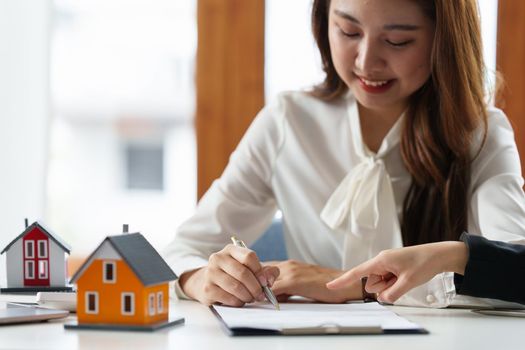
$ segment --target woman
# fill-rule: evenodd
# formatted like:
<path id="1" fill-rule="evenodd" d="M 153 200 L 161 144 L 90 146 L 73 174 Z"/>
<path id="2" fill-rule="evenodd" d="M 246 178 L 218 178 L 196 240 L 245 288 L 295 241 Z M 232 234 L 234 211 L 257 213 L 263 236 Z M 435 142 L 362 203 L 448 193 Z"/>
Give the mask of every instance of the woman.
<path id="1" fill-rule="evenodd" d="M 370 293 L 376 293 L 379 301 L 393 303 L 408 291 L 428 281 L 438 274 L 444 272 L 455 272 L 455 282 L 457 293 L 476 297 L 493 298 L 525 304 L 525 245 L 520 245 L 488 240 L 483 237 L 470 235 L 465 233 L 461 237 L 462 241 L 445 241 L 383 251 L 376 257 L 354 268 L 326 285 L 330 289 L 341 288 L 355 280 L 367 276 L 366 290 Z"/>
<path id="2" fill-rule="evenodd" d="M 224 172 L 201 199 L 196 214 L 180 227 L 173 242 L 165 252 L 166 259 L 179 276 L 178 294 L 209 304 L 216 302 L 236 306 L 263 299 L 260 285 L 270 285 L 281 300 L 290 295 L 298 295 L 324 302 L 339 302 L 362 298 L 361 284 L 355 281 L 338 290 L 327 289 L 326 283 L 386 249 L 445 240 L 456 240 L 464 230 L 504 241 L 521 241 L 525 226 L 525 207 L 519 158 L 509 122 L 501 111 L 485 106 L 483 89 L 484 74 L 476 0 L 315 0 L 312 11 L 313 32 L 319 48 L 326 76 L 324 82 L 309 92 L 286 92 L 260 112 L 238 146 Z M 233 232 L 250 246 L 269 224 L 277 209 L 282 210 L 287 251 L 291 260 L 263 267 L 252 251 L 227 244 Z M 452 274 L 441 274 L 416 291 L 407 294 L 397 303 L 437 307 L 450 305 L 454 300 L 455 292 Z"/>

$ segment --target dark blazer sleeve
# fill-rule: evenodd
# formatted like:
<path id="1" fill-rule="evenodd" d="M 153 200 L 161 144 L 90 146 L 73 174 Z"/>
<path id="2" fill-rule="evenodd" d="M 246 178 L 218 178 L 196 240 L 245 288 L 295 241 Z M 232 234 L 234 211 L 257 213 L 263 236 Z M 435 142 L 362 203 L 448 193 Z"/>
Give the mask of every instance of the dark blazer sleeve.
<path id="1" fill-rule="evenodd" d="M 491 298 L 520 303 L 525 303 L 525 246 L 520 245 L 488 240 L 484 237 L 463 233 L 460 238 L 468 246 L 469 252 L 469 256 L 464 276 L 455 275 L 455 281 L 457 293 L 477 297 Z"/>

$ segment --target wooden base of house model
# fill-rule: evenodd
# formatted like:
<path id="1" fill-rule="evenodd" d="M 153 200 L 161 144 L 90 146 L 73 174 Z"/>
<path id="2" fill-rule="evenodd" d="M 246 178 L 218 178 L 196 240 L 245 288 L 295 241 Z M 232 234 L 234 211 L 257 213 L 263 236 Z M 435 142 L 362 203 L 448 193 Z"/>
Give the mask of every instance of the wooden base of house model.
<path id="1" fill-rule="evenodd" d="M 139 331 L 150 332 L 178 325 L 183 325 L 186 319 L 182 318 L 173 319 L 166 322 L 162 322 L 151 324 L 139 325 L 99 324 L 79 324 L 73 323 L 64 325 L 64 329 L 90 330 L 106 330 L 129 331 Z"/>

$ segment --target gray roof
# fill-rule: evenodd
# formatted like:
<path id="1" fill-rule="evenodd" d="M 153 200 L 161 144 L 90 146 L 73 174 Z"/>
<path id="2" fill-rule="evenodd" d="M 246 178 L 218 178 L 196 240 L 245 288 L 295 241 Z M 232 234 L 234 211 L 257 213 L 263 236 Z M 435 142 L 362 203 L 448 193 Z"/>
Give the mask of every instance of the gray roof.
<path id="1" fill-rule="evenodd" d="M 13 244 L 28 233 L 33 229 L 37 227 L 45 234 L 62 248 L 66 252 L 69 254 L 72 248 L 66 243 L 58 236 L 49 230 L 44 227 L 40 222 L 36 221 L 30 225 L 19 235 L 14 239 L 4 248 L 0 254 L 2 254 L 8 250 Z"/>
<path id="2" fill-rule="evenodd" d="M 91 262 L 92 258 L 104 243 L 108 241 L 116 251 L 128 265 L 139 279 L 144 286 L 149 286 L 178 279 L 176 275 L 151 244 L 139 233 L 133 233 L 131 234 L 124 234 L 107 237 L 88 258 L 71 279 L 71 283 L 75 283 L 80 277 Z"/>

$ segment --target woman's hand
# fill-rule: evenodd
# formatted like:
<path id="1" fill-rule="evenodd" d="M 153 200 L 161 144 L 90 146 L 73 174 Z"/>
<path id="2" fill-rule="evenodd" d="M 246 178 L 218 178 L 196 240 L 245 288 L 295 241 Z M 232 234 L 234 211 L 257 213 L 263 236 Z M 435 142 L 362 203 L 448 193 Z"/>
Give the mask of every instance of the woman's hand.
<path id="1" fill-rule="evenodd" d="M 280 271 L 279 277 L 273 285 L 272 290 L 279 301 L 285 301 L 289 296 L 296 295 L 322 302 L 333 303 L 340 303 L 350 300 L 361 299 L 362 294 L 360 282 L 348 285 L 341 289 L 337 290 L 331 290 L 326 287 L 326 283 L 331 280 L 340 276 L 344 271 L 321 267 L 291 260 L 280 262 L 275 262 Z"/>
<path id="2" fill-rule="evenodd" d="M 371 293 L 378 293 L 378 300 L 390 303 L 394 302 L 411 289 L 428 281 L 441 272 L 449 271 L 463 274 L 468 257 L 468 249 L 463 242 L 439 242 L 383 251 L 374 258 L 354 268 L 327 284 L 328 289 L 337 290 L 368 276 L 366 290 Z"/>
<path id="3" fill-rule="evenodd" d="M 262 266 L 255 252 L 247 248 L 237 247 L 231 244 L 220 251 L 210 255 L 208 266 L 182 274 L 179 280 L 179 284 L 186 295 L 206 305 L 210 305 L 214 303 L 220 303 L 224 305 L 241 307 L 246 303 L 265 300 L 265 297 L 261 286 L 272 286 L 279 275 L 279 269 L 274 266 Z"/>

